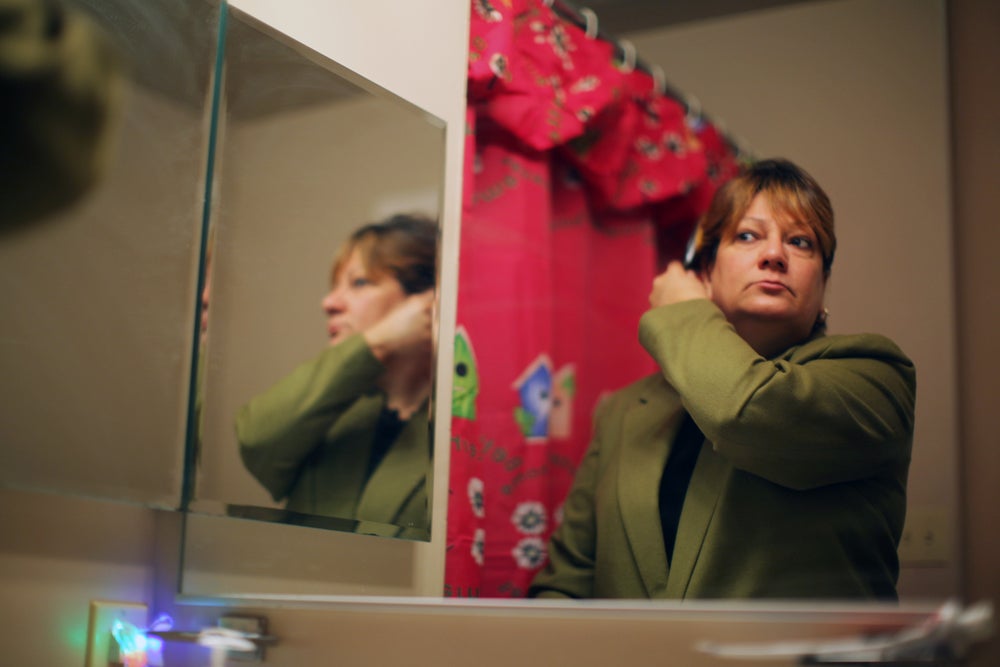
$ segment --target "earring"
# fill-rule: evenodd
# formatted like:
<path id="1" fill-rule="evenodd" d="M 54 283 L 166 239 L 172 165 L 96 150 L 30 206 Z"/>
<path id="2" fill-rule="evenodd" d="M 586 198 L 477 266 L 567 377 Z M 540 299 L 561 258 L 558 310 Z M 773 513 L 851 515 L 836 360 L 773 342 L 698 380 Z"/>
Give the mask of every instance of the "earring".
<path id="1" fill-rule="evenodd" d="M 825 325 L 828 319 L 829 315 L 829 310 L 824 307 L 822 311 L 818 314 L 816 322 L 817 325 Z"/>

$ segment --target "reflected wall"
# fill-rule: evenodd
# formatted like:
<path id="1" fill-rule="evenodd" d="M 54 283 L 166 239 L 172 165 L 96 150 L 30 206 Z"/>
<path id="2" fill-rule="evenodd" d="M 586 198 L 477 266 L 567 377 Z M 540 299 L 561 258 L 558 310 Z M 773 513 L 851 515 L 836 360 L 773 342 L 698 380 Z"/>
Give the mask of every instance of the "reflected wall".
<path id="1" fill-rule="evenodd" d="M 168 508 L 179 507 L 191 361 L 190 356 L 209 131 L 210 94 L 220 3 L 210 0 L 79 0 L 68 4 L 96 21 L 117 49 L 127 73 L 109 168 L 97 185 L 79 204 L 0 242 L 0 309 L 5 327 L 0 349 L 0 484 L 25 489 L 53 491 Z"/>

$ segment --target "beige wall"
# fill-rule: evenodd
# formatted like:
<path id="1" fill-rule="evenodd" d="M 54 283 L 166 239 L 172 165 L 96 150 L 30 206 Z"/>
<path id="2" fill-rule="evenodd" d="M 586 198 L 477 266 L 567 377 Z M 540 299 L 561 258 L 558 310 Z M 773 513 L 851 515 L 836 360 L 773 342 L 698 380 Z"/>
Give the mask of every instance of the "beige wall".
<path id="1" fill-rule="evenodd" d="M 952 74 L 955 108 L 955 224 L 958 325 L 957 333 L 962 455 L 962 495 L 965 511 L 963 598 L 970 601 L 986 598 L 1000 604 L 1000 525 L 994 488 L 1000 475 L 1000 457 L 992 424 L 1000 374 L 989 352 L 996 321 L 997 241 L 995 176 L 1000 146 L 996 125 L 999 86 L 997 68 L 983 64 L 1000 62 L 995 36 L 1000 25 L 997 5 L 990 0 L 950 0 L 956 70 Z M 0 493 L 0 638 L 5 664 L 44 667 L 81 664 L 87 602 L 94 597 L 152 601 L 154 522 L 175 523 L 175 516 L 119 505 L 7 491 Z M 664 640 L 675 637 L 683 646 L 702 629 L 692 624 L 609 622 L 604 619 L 541 622 L 536 616 L 496 619 L 450 615 L 409 616 L 391 613 L 272 609 L 267 612 L 284 645 L 271 653 L 270 665 L 335 664 L 511 664 L 665 664 Z M 461 32 L 454 26 L 435 34 L 434 45 L 456 58 L 463 49 Z M 426 98 L 455 92 L 423 85 L 419 79 L 406 85 Z M 170 662 L 170 667 L 207 664 L 206 654 L 189 650 L 183 662 Z M 190 620 L 209 620 L 220 612 L 214 608 L 186 608 Z M 159 591 L 171 591 L 169 563 L 161 563 Z M 977 664 L 996 665 L 1000 660 L 996 641 Z M 742 637 L 764 637 L 769 630 L 745 623 Z M 372 2 L 372 13 L 388 16 L 396 8 Z M 813 636 L 815 626 L 793 626 L 803 636 Z M 155 557 L 171 561 L 175 552 L 160 548 Z M 466 2 L 453 0 L 453 11 L 467 11 Z M 429 10 L 434 0 L 428 0 L 413 11 Z M 161 596 L 158 606 L 170 607 L 170 600 Z M 450 187 L 458 185 L 452 173 Z"/>

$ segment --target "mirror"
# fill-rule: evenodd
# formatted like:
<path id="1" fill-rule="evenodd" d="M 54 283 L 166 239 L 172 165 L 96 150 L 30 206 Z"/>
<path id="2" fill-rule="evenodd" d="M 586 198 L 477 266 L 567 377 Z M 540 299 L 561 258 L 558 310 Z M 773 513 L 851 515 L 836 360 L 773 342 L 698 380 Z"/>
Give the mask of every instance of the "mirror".
<path id="1" fill-rule="evenodd" d="M 429 398 L 433 389 L 430 325 L 420 352 L 406 358 L 408 382 L 420 385 L 419 395 L 394 416 L 394 390 L 381 391 L 389 381 L 399 384 L 400 354 L 379 364 L 355 332 L 373 332 L 374 323 L 410 293 L 433 293 L 444 170 L 444 122 L 230 6 L 228 10 L 219 104 L 215 197 L 206 268 L 196 410 L 200 437 L 188 510 L 197 513 L 418 540 L 430 539 L 429 478 L 432 439 Z M 339 248 L 363 225 L 390 220 L 393 232 L 382 226 L 357 242 L 360 249 L 375 243 L 377 253 L 355 265 L 351 254 L 345 255 L 331 291 L 331 274 Z M 345 305 L 343 294 L 357 295 L 360 282 L 383 295 Z M 382 434 L 385 455 L 373 454 L 375 432 Z M 429 324 L 431 304 L 422 311 Z M 418 267 L 419 280 L 407 278 Z"/>
<path id="2" fill-rule="evenodd" d="M 207 0 L 72 0 L 66 6 L 85 15 L 102 30 L 118 52 L 126 73 L 109 164 L 100 182 L 79 203 L 0 241 L 0 308 L 5 326 L 0 379 L 0 485 L 108 499 L 164 508 L 177 508 L 180 502 L 194 299 L 200 243 L 212 77 L 219 18 L 219 2 Z"/>

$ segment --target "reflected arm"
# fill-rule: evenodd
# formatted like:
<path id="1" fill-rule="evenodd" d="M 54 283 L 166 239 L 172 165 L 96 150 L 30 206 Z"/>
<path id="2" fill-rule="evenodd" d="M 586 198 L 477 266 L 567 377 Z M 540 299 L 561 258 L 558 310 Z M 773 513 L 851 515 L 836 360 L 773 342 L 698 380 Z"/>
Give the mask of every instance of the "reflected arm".
<path id="1" fill-rule="evenodd" d="M 300 366 L 270 389 L 254 398 L 240 410 L 236 420 L 236 429 L 242 458 L 247 468 L 270 493 L 276 501 L 287 496 L 299 475 L 300 469 L 317 447 L 321 446 L 332 424 L 363 394 L 374 390 L 376 380 L 385 369 L 374 356 L 360 335 L 355 335 L 326 350 L 315 359 Z"/>
<path id="2" fill-rule="evenodd" d="M 652 309 L 640 320 L 640 341 L 658 363 L 667 382 L 680 393 L 684 404 L 716 451 L 736 467 L 788 488 L 805 489 L 868 477 L 908 465 L 914 424 L 915 372 L 912 362 L 889 339 L 873 334 L 820 337 L 790 349 L 772 360 L 759 356 L 730 326 L 718 308 L 705 298 Z"/>

